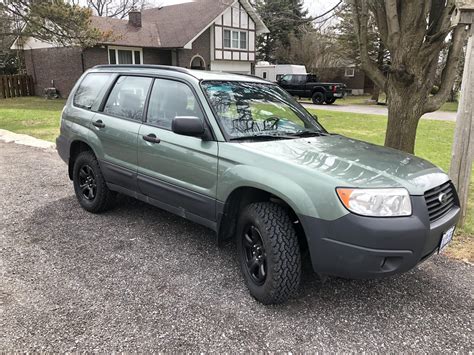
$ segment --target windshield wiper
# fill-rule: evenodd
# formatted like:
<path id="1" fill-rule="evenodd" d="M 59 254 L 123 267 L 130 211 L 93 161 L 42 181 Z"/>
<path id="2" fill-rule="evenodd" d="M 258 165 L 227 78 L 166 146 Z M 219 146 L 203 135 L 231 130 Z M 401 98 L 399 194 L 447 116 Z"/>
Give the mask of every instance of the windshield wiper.
<path id="1" fill-rule="evenodd" d="M 248 140 L 259 139 L 293 139 L 296 137 L 292 135 L 278 134 L 254 134 L 256 135 L 251 135 L 235 137 L 230 138 L 230 141 Z"/>
<path id="2" fill-rule="evenodd" d="M 290 134 L 293 136 L 300 137 L 305 137 L 322 136 L 327 136 L 330 134 L 322 131 L 300 131 L 298 132 Z"/>

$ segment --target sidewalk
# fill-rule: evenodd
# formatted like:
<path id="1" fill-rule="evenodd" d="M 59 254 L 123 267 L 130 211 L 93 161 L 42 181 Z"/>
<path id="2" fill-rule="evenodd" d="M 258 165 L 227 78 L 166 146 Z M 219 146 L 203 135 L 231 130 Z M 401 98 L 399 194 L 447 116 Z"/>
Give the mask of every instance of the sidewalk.
<path id="1" fill-rule="evenodd" d="M 342 105 L 337 103 L 330 105 L 317 105 L 306 103 L 300 102 L 307 108 L 321 110 L 333 111 L 340 112 L 346 112 L 364 114 L 368 114 L 381 115 L 388 116 L 388 110 L 386 106 L 376 105 Z M 422 116 L 422 119 L 439 120 L 449 121 L 456 122 L 456 112 L 436 111 L 437 112 L 428 113 Z"/>

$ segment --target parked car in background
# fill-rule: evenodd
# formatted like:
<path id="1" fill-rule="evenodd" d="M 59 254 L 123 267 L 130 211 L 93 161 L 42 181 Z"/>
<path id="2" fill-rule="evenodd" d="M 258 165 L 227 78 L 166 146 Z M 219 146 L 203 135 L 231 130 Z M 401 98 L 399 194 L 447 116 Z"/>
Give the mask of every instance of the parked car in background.
<path id="1" fill-rule="evenodd" d="M 320 105 L 325 103 L 328 104 L 333 104 L 336 100 L 344 97 L 346 85 L 342 83 L 331 83 L 319 82 L 317 76 L 312 74 L 286 74 L 277 82 L 279 86 L 286 90 L 289 94 L 302 98 L 310 98 L 314 104 Z"/>
<path id="2" fill-rule="evenodd" d="M 322 276 L 332 275 L 350 278 L 372 278 L 393 275 L 406 271 L 445 247 L 451 240 L 459 214 L 459 203 L 455 189 L 446 173 L 427 161 L 399 151 L 328 133 L 309 112 L 277 85 L 253 77 L 172 67 L 111 65 L 97 67 L 86 72 L 75 86 L 63 110 L 57 148 L 60 156 L 66 162 L 79 204 L 88 212 L 99 213 L 111 207 L 117 193 L 128 195 L 208 227 L 216 232 L 218 242 L 232 239 L 236 241 L 242 274 L 252 296 L 264 304 L 282 303 L 297 292 L 301 276 L 302 256 L 308 255 L 315 272 Z"/>
<path id="3" fill-rule="evenodd" d="M 258 62 L 255 68 L 255 75 L 261 78 L 272 82 L 276 82 L 281 79 L 281 77 L 287 74 L 300 74 L 304 75 L 307 74 L 306 67 L 303 65 L 279 64 L 271 64 L 268 62 Z"/>

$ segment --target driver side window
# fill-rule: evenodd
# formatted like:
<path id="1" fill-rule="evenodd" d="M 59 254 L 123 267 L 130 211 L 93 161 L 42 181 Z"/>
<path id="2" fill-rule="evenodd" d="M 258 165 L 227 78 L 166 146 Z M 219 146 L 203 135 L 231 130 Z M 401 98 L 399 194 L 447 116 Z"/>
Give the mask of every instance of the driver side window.
<path id="1" fill-rule="evenodd" d="M 284 75 L 281 80 L 281 83 L 286 84 L 292 83 L 291 82 L 293 78 L 293 75 Z"/>
<path id="2" fill-rule="evenodd" d="M 204 119 L 203 113 L 194 94 L 189 86 L 181 82 L 164 79 L 155 79 L 149 102 L 147 118 L 147 123 L 164 129 L 171 130 L 172 120 L 178 116 L 190 116 Z"/>

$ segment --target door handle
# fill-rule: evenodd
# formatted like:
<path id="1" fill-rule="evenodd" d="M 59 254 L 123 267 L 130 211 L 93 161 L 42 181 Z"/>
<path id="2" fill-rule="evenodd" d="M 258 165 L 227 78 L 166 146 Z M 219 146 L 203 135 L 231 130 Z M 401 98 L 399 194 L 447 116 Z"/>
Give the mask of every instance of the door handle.
<path id="1" fill-rule="evenodd" d="M 98 120 L 94 122 L 93 121 L 93 125 L 96 127 L 101 128 L 105 128 L 105 125 L 102 120 Z"/>
<path id="2" fill-rule="evenodd" d="M 159 144 L 162 141 L 154 134 L 143 135 L 143 139 L 148 142 L 153 143 Z"/>

